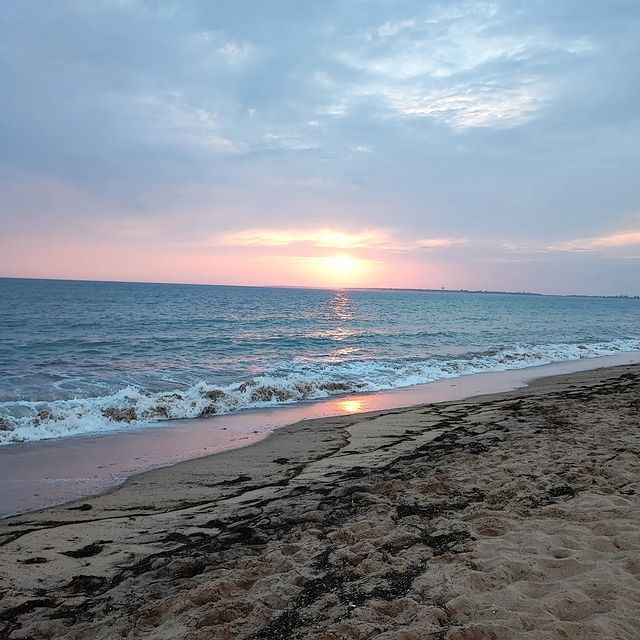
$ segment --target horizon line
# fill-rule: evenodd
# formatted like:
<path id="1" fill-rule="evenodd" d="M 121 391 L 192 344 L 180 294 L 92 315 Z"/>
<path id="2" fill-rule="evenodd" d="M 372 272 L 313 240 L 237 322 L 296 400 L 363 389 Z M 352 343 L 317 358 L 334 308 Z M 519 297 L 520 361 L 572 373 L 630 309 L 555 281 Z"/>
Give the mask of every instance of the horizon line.
<path id="1" fill-rule="evenodd" d="M 510 295 L 523 295 L 541 297 L 569 297 L 592 298 L 625 299 L 640 299 L 640 295 L 628 294 L 590 294 L 568 293 L 544 293 L 532 291 L 517 291 L 482 289 L 468 289 L 462 288 L 454 289 L 443 287 L 439 288 L 417 287 L 365 287 L 347 286 L 343 287 L 327 286 L 295 285 L 263 285 L 185 282 L 150 281 L 138 280 L 109 280 L 66 278 L 56 278 L 13 276 L 0 276 L 0 280 L 18 280 L 64 282 L 118 284 L 180 286 L 228 287 L 270 289 L 293 289 L 327 291 L 385 291 L 439 293 L 456 293 Z"/>

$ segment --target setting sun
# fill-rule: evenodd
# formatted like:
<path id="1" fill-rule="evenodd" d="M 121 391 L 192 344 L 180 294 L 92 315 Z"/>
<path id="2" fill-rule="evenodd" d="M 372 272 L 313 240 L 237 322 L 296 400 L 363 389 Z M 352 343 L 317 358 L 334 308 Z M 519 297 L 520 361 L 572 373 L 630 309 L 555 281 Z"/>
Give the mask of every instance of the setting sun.
<path id="1" fill-rule="evenodd" d="M 332 254 L 334 255 L 294 256 L 280 263 L 284 266 L 283 274 L 293 274 L 300 283 L 308 286 L 341 288 L 346 287 L 366 287 L 377 281 L 380 265 L 380 261 L 347 254 Z M 278 256 L 273 259 L 278 260 Z"/>
<path id="2" fill-rule="evenodd" d="M 362 270 L 362 263 L 363 261 L 348 255 L 337 255 L 335 256 L 330 256 L 323 259 L 323 266 L 329 274 L 337 278 L 341 278 L 350 279 L 359 274 Z"/>

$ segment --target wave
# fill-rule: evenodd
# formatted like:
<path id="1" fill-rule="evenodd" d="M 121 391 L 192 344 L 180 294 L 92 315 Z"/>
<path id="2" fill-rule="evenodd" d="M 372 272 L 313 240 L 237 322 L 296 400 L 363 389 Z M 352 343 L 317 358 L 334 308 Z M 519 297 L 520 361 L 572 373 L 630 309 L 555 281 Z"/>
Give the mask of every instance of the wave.
<path id="1" fill-rule="evenodd" d="M 0 403 L 0 445 L 122 430 L 168 420 L 208 417 L 246 409 L 266 407 L 324 398 L 338 394 L 379 391 L 411 386 L 474 373 L 515 369 L 561 361 L 575 360 L 640 350 L 640 340 L 619 340 L 610 342 L 571 344 L 552 344 L 533 347 L 524 345 L 509 349 L 476 352 L 454 357 L 433 357 L 422 360 L 402 361 L 383 361 L 379 360 L 295 365 L 284 367 L 273 373 L 225 385 L 214 385 L 201 381 L 185 389 L 159 392 L 150 392 L 131 385 L 109 395 L 50 401 L 21 400 Z"/>

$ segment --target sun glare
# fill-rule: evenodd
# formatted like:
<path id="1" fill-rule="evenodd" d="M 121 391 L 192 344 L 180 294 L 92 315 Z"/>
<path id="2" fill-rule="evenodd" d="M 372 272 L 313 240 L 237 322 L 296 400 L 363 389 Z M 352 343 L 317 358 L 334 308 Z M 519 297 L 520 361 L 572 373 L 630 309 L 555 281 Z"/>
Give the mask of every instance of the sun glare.
<path id="1" fill-rule="evenodd" d="M 349 281 L 360 275 L 362 268 L 362 261 L 349 255 L 337 255 L 327 257 L 323 259 L 323 266 L 328 274 L 332 279 L 339 280 Z"/>
<path id="2" fill-rule="evenodd" d="M 344 287 L 367 286 L 375 272 L 375 261 L 346 254 L 337 254 L 325 256 L 300 256 L 292 259 L 291 263 L 299 278 L 305 278 L 306 284 L 314 286 L 324 286 L 340 288 Z"/>

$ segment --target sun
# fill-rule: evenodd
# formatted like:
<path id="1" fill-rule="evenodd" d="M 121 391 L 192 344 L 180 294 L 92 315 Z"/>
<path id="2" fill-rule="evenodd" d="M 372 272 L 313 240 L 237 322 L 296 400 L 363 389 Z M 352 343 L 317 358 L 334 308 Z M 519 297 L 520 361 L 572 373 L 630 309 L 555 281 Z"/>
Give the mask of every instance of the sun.
<path id="1" fill-rule="evenodd" d="M 369 281 L 375 268 L 375 261 L 348 254 L 335 254 L 333 255 L 296 257 L 292 261 L 292 267 L 297 270 L 298 275 L 301 275 L 300 268 L 307 272 L 307 285 L 338 288 L 363 286 L 365 282 Z"/>
<path id="2" fill-rule="evenodd" d="M 328 256 L 322 259 L 322 266 L 326 273 L 332 280 L 343 281 L 351 281 L 361 274 L 363 266 L 361 260 L 349 255 L 337 255 L 333 256 Z"/>

